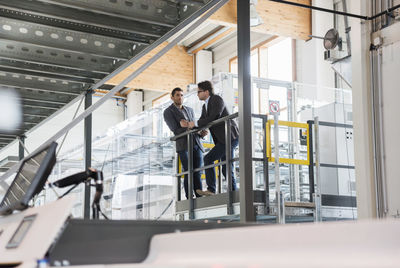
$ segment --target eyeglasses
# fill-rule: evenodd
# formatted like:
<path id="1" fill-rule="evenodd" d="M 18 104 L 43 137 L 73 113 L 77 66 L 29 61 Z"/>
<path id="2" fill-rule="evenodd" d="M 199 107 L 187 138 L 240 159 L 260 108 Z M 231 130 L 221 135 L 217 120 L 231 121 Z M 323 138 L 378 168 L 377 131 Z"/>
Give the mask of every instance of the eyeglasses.
<path id="1" fill-rule="evenodd" d="M 196 92 L 198 93 L 196 94 L 202 93 L 200 92 L 204 92 L 204 90 L 200 90 Z"/>

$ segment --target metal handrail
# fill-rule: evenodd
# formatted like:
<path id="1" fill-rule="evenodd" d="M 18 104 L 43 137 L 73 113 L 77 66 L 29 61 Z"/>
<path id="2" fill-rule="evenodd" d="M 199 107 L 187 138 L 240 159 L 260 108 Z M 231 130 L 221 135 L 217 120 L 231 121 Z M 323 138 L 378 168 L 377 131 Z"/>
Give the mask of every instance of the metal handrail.
<path id="1" fill-rule="evenodd" d="M 190 220 L 194 218 L 193 180 L 194 172 L 199 172 L 211 168 L 213 168 L 225 165 L 226 167 L 226 178 L 228 185 L 227 209 L 229 214 L 233 214 L 233 197 L 231 171 L 230 163 L 239 161 L 239 158 L 231 158 L 231 148 L 230 144 L 231 140 L 231 119 L 238 117 L 238 112 L 216 120 L 203 127 L 192 129 L 170 138 L 171 142 L 187 136 L 188 154 L 188 170 L 174 174 L 175 177 L 180 178 L 186 174 L 188 177 L 188 185 L 189 215 Z M 226 160 L 224 161 L 197 168 L 193 168 L 193 144 L 194 144 L 192 136 L 199 131 L 225 122 L 225 134 Z M 264 138 L 263 151 L 263 158 L 252 157 L 253 161 L 263 161 L 263 166 L 265 185 L 265 199 L 266 209 L 265 213 L 269 214 L 269 193 L 268 162 L 269 162 L 266 150 L 266 141 Z M 310 201 L 313 202 L 313 195 L 315 191 L 314 178 L 314 173 L 313 168 L 315 164 L 311 156 L 310 158 L 309 169 Z M 266 123 L 268 120 L 268 115 L 256 114 L 252 114 L 252 118 L 262 119 L 264 131 L 264 135 L 267 135 L 266 127 Z M 320 125 L 332 127 L 351 127 L 351 125 L 326 122 L 319 122 Z M 306 121 L 311 141 L 312 139 L 312 125 L 315 124 L 314 120 Z M 180 201 L 180 179 L 178 179 L 178 201 Z M 313 149 L 310 143 L 310 154 L 313 155 Z"/>
<path id="2" fill-rule="evenodd" d="M 177 135 L 170 138 L 171 141 L 175 141 L 186 136 L 187 140 L 188 156 L 188 170 L 174 174 L 178 179 L 177 191 L 178 201 L 180 201 L 180 195 L 181 183 L 180 178 L 184 175 L 188 175 L 188 189 L 189 211 L 189 219 L 194 219 L 194 209 L 193 188 L 193 177 L 195 172 L 199 172 L 207 169 L 225 165 L 226 167 L 226 179 L 228 184 L 227 209 L 228 214 L 233 214 L 233 197 L 231 171 L 230 163 L 239 161 L 239 158 L 231 158 L 231 122 L 230 120 L 238 117 L 238 113 L 233 113 L 233 114 L 217 119 L 202 127 L 198 127 Z M 225 123 L 225 149 L 226 161 L 219 161 L 218 163 L 209 165 L 194 169 L 193 164 L 193 140 L 192 136 L 199 131 L 210 128 L 221 123 Z M 265 202 L 267 207 L 269 208 L 269 197 L 268 176 L 267 167 L 268 161 L 264 145 L 264 152 L 262 160 L 264 168 L 265 180 Z M 252 114 L 252 118 L 258 118 L 263 120 L 264 134 L 266 130 L 265 125 L 268 119 L 268 115 Z M 269 209 L 265 210 L 268 212 Z"/>
<path id="3" fill-rule="evenodd" d="M 174 136 L 170 138 L 171 141 L 175 141 L 180 138 L 184 137 L 188 135 L 211 127 L 217 124 L 219 124 L 228 120 L 229 119 L 233 119 L 237 117 L 238 117 L 238 113 L 235 113 L 218 119 L 213 121 L 207 125 L 203 127 L 197 127 L 195 128 L 182 133 Z"/>
<path id="4" fill-rule="evenodd" d="M 221 161 L 217 163 L 213 164 L 212 164 L 198 168 L 194 169 L 193 172 L 203 171 L 204 170 L 214 167 L 216 167 L 224 165 L 228 162 L 225 159 L 225 161 Z M 176 174 L 173 176 L 180 177 L 184 175 L 187 175 L 189 173 L 188 171 L 184 171 Z M 239 161 L 239 158 L 232 158 L 229 162 L 235 162 Z M 253 160 L 255 159 L 254 157 Z"/>
<path id="5" fill-rule="evenodd" d="M 231 119 L 238 117 L 238 113 L 235 113 L 218 119 L 211 122 L 203 127 L 196 127 L 195 129 L 189 130 L 185 132 L 170 138 L 171 141 L 175 141 L 178 139 L 185 137 L 187 138 L 188 160 L 188 167 L 186 171 L 175 175 L 178 179 L 178 202 L 180 199 L 180 177 L 187 174 L 188 178 L 188 188 L 189 210 L 189 219 L 194 219 L 194 210 L 193 187 L 193 180 L 194 172 L 197 172 L 218 166 L 226 165 L 226 175 L 228 182 L 228 195 L 227 210 L 228 214 L 233 214 L 233 205 L 232 180 L 231 176 L 230 163 L 240 160 L 238 158 L 234 159 L 231 159 Z M 201 130 L 209 128 L 213 126 L 221 123 L 225 123 L 225 158 L 227 159 L 216 164 L 209 165 L 194 169 L 193 164 L 193 134 Z"/>
<path id="6" fill-rule="evenodd" d="M 226 167 L 226 174 L 225 174 L 228 185 L 227 198 L 227 214 L 230 215 L 234 214 L 233 207 L 232 175 L 231 168 L 231 163 L 239 161 L 239 158 L 231 158 L 231 122 L 230 120 L 238 117 L 238 113 L 233 113 L 233 114 L 217 119 L 202 127 L 198 127 L 177 135 L 170 138 L 171 141 L 175 141 L 186 136 L 187 140 L 188 156 L 188 170 L 174 174 L 178 178 L 177 191 L 177 200 L 180 201 L 181 195 L 181 182 L 180 178 L 184 175 L 188 175 L 188 189 L 189 211 L 189 219 L 194 219 L 194 210 L 193 187 L 193 177 L 195 172 L 199 172 L 207 169 L 225 165 Z M 199 131 L 210 128 L 221 123 L 225 123 L 225 155 L 226 161 L 219 161 L 218 163 L 209 165 L 194 169 L 193 164 L 193 140 L 192 136 Z M 261 160 L 263 163 L 263 168 L 265 176 L 265 203 L 267 207 L 266 211 L 268 214 L 269 208 L 269 197 L 268 174 L 267 170 L 268 162 L 265 144 L 264 145 L 263 157 Z M 268 115 L 252 114 L 252 118 L 258 118 L 263 120 L 264 136 L 266 132 L 265 126 L 268 119 Z M 221 185 L 221 181 L 219 181 L 219 190 Z"/>

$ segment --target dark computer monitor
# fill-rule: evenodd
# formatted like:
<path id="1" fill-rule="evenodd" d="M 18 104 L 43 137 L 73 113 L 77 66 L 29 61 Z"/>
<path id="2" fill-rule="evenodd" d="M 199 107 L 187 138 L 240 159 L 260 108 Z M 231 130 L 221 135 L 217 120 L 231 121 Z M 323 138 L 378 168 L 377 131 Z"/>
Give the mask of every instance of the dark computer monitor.
<path id="1" fill-rule="evenodd" d="M 0 215 L 4 215 L 12 213 L 15 210 L 22 210 L 28 207 L 28 204 L 31 199 L 42 190 L 45 183 L 52 170 L 53 167 L 56 161 L 56 151 L 57 143 L 53 142 L 48 146 L 35 154 L 22 160 L 22 162 L 14 179 L 7 191 L 0 205 Z"/>

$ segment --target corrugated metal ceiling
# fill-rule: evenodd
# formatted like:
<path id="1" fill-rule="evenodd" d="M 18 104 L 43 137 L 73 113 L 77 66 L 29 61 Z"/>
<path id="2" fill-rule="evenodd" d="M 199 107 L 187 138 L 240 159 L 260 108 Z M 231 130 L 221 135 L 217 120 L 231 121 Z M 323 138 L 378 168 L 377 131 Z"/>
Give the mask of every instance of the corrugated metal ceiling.
<path id="1" fill-rule="evenodd" d="M 0 87 L 15 89 L 19 94 L 24 116 L 24 122 L 20 129 L 14 129 L 19 134 L 11 135 L 0 132 L 0 150 L 14 140 L 17 135 L 22 135 L 82 93 L 89 89 L 92 85 L 106 76 L 170 30 L 206 3 L 208 0 L 54 0 L 0 0 Z"/>

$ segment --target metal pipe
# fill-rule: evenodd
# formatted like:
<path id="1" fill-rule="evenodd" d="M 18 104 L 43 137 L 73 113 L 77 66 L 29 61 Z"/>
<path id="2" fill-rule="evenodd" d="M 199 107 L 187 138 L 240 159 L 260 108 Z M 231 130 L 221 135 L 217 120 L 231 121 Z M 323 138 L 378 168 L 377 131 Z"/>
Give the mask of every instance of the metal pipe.
<path id="1" fill-rule="evenodd" d="M 283 201 L 282 198 L 283 198 L 280 186 L 280 179 L 279 158 L 279 117 L 278 113 L 274 113 L 274 147 L 275 169 L 275 190 L 276 194 L 277 216 L 277 223 L 284 224 L 285 222 L 285 216 L 283 213 L 283 209 L 284 205 L 282 206 Z"/>
<path id="2" fill-rule="evenodd" d="M 380 205 L 379 184 L 378 174 L 377 155 L 377 140 L 376 136 L 377 132 L 376 127 L 376 118 L 375 113 L 376 107 L 375 85 L 375 81 L 374 79 L 375 75 L 374 52 L 374 50 L 370 50 L 370 54 L 371 82 L 370 80 L 371 84 L 370 86 L 371 90 L 371 108 L 372 130 L 372 135 L 373 163 L 374 184 L 375 188 L 375 209 L 376 215 L 379 219 L 380 217 Z"/>
<path id="3" fill-rule="evenodd" d="M 189 206 L 189 218 L 190 220 L 194 219 L 194 209 L 193 190 L 193 142 L 193 138 L 192 134 L 187 135 L 188 155 L 188 189 L 187 196 L 188 194 Z"/>
<path id="4" fill-rule="evenodd" d="M 183 175 L 178 175 L 180 174 L 176 175 L 177 179 L 177 201 L 181 201 L 181 176 Z M 180 154 L 176 153 L 176 172 L 179 173 L 179 155 Z"/>
<path id="5" fill-rule="evenodd" d="M 210 127 L 220 123 L 224 122 L 229 119 L 232 119 L 238 117 L 238 113 L 234 113 L 234 114 L 229 115 L 219 119 L 213 121 L 207 125 L 203 127 L 190 130 L 170 138 L 171 141 L 176 141 L 176 140 L 185 136 L 191 133 L 194 133 L 204 129 L 210 128 Z"/>
<path id="6" fill-rule="evenodd" d="M 314 175 L 314 159 L 313 140 L 313 132 L 312 125 L 314 122 L 310 120 L 308 122 L 307 120 L 308 128 L 308 133 L 309 153 L 309 194 L 310 202 L 313 202 L 313 196 L 315 192 Z"/>
<path id="7" fill-rule="evenodd" d="M 355 169 L 355 166 L 345 165 L 329 164 L 324 163 L 320 163 L 320 167 L 336 168 L 337 169 Z"/>
<path id="8" fill-rule="evenodd" d="M 378 80 L 378 88 L 377 86 L 378 94 L 378 106 L 379 128 L 379 151 L 380 155 L 379 159 L 380 163 L 381 178 L 381 182 L 383 209 L 383 216 L 386 217 L 388 212 L 387 190 L 386 187 L 387 187 L 385 167 L 385 155 L 384 132 L 384 128 L 383 121 L 384 123 L 383 114 L 383 103 L 382 89 L 383 91 L 382 82 L 382 50 L 381 46 L 378 50 L 377 76 Z"/>
<path id="9" fill-rule="evenodd" d="M 87 170 L 91 167 L 92 163 L 91 164 L 92 150 L 92 115 L 90 115 L 84 119 L 84 152 L 85 170 Z M 85 182 L 84 189 L 84 202 L 83 206 L 84 218 L 86 219 L 90 219 L 90 184 L 86 183 Z M 92 105 L 92 92 L 88 91 L 85 96 L 85 102 L 84 106 L 86 110 L 87 109 Z"/>
<path id="10" fill-rule="evenodd" d="M 338 123 L 322 121 L 320 121 L 318 122 L 320 126 L 334 127 L 337 128 L 335 127 L 344 128 L 348 128 L 352 129 L 353 127 L 353 125 L 347 124 Z M 315 124 L 313 123 L 316 123 L 312 120 L 308 120 L 307 123 Z"/>
<path id="11" fill-rule="evenodd" d="M 350 30 L 349 26 L 348 17 L 344 17 L 344 23 L 346 34 L 346 43 L 347 47 L 348 55 L 351 55 L 351 45 Z M 343 9 L 347 14 L 347 2 L 346 0 L 342 0 L 343 5 Z"/>
<path id="12" fill-rule="evenodd" d="M 251 87 L 252 89 L 250 70 L 250 0 L 241 0 L 237 2 L 237 27 L 238 75 L 239 109 L 239 145 L 240 149 L 239 153 L 240 157 L 240 161 L 239 165 L 240 169 L 240 187 L 239 191 L 240 199 L 240 222 L 252 222 L 256 220 L 254 207 L 253 184 L 252 155 L 252 138 L 251 115 Z"/>
<path id="13" fill-rule="evenodd" d="M 366 20 L 368 20 L 368 17 L 355 14 L 338 11 L 333 10 L 324 8 L 317 7 L 310 5 L 303 4 L 295 2 L 293 2 L 282 0 L 269 0 L 271 1 L 279 3 L 291 5 L 300 7 L 305 8 L 311 9 L 324 12 L 332 13 L 334 14 L 347 16 L 361 19 Z"/>
<path id="14" fill-rule="evenodd" d="M 365 16 L 349 13 L 323 8 L 317 7 L 310 5 L 303 4 L 295 2 L 288 1 L 282 0 L 268 0 L 274 2 L 291 5 L 315 10 L 325 12 L 351 17 L 352 17 L 364 20 L 372 20 L 377 18 L 383 15 L 390 13 L 395 10 L 399 8 L 400 8 L 400 4 L 390 8 L 385 11 L 381 12 L 370 17 L 369 16 Z"/>
<path id="15" fill-rule="evenodd" d="M 225 155 L 226 153 L 225 161 L 226 171 L 225 175 L 227 182 L 228 187 L 227 188 L 227 214 L 232 216 L 233 212 L 233 190 L 231 163 L 231 126 L 230 121 L 229 119 L 225 121 Z M 221 177 L 220 179 L 220 184 L 221 182 Z"/>
<path id="16" fill-rule="evenodd" d="M 226 161 L 219 161 L 218 163 L 214 164 L 212 164 L 205 166 L 199 168 L 193 169 L 193 172 L 202 171 L 210 168 L 214 168 L 218 166 L 218 167 L 226 164 Z M 189 171 L 185 171 L 175 175 L 176 176 L 180 176 L 189 174 Z"/>
<path id="17" fill-rule="evenodd" d="M 263 117 L 262 120 L 264 136 L 263 139 L 263 157 L 261 160 L 263 163 L 264 186 L 265 196 L 265 201 L 264 215 L 268 215 L 270 211 L 269 192 L 269 163 L 266 150 L 267 146 L 267 136 L 267 123 L 268 117 Z"/>
<path id="18" fill-rule="evenodd" d="M 315 116 L 314 120 L 315 124 L 314 126 L 315 136 L 314 141 L 315 139 L 315 161 L 316 169 L 315 176 L 316 186 L 316 190 L 314 198 L 315 208 L 315 218 L 316 222 L 320 222 L 322 221 L 321 214 L 321 193 L 320 189 L 321 185 L 320 160 L 320 153 L 319 132 L 319 118 Z"/>

